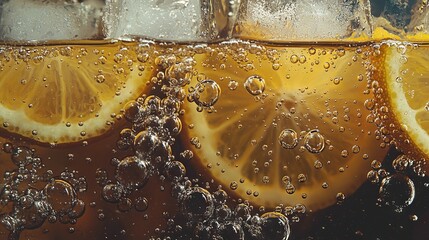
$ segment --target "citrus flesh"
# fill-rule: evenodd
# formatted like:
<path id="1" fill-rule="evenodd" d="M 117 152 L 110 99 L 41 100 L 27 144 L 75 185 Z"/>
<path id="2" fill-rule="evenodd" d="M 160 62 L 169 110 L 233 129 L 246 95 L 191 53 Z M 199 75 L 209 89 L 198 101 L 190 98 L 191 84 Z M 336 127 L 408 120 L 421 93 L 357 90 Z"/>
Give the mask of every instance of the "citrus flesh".
<path id="1" fill-rule="evenodd" d="M 212 176 L 222 187 L 255 204 L 270 208 L 300 204 L 304 204 L 308 209 L 313 210 L 324 208 L 353 193 L 365 180 L 372 160 L 382 161 L 387 150 L 380 147 L 374 134 L 375 126 L 366 120 L 369 112 L 364 106 L 364 101 L 371 101 L 371 96 L 367 88 L 365 51 L 366 47 L 286 47 L 271 47 L 267 48 L 254 45 L 226 44 L 213 49 L 208 53 L 195 56 L 197 76 L 190 84 L 190 102 L 185 102 L 183 120 L 188 127 L 184 135 L 200 164 L 208 169 Z M 211 82 L 221 91 L 213 91 L 214 86 L 207 88 L 207 82 Z M 210 100 L 213 106 L 209 107 Z"/>
<path id="2" fill-rule="evenodd" d="M 429 68 L 427 64 L 429 60 L 429 48 L 425 45 L 416 46 L 409 44 L 404 44 L 397 42 L 390 42 L 382 47 L 383 71 L 381 78 L 386 81 L 381 82 L 386 85 L 387 101 L 389 103 L 390 111 L 395 123 L 403 130 L 396 134 L 397 140 L 397 144 L 407 152 L 416 157 L 424 156 L 426 159 L 429 155 L 429 97 L 428 93 L 429 89 Z M 428 170 L 428 164 L 424 169 Z"/>
<path id="3" fill-rule="evenodd" d="M 152 73 L 148 70 L 142 70 L 137 67 L 136 51 L 130 51 L 124 45 L 109 43 L 102 45 L 76 45 L 5 47 L 1 47 L 0 70 L 0 121 L 5 130 L 42 142 L 59 143 L 75 142 L 97 136 L 109 130 L 124 103 L 139 96 L 145 90 L 148 77 Z"/>

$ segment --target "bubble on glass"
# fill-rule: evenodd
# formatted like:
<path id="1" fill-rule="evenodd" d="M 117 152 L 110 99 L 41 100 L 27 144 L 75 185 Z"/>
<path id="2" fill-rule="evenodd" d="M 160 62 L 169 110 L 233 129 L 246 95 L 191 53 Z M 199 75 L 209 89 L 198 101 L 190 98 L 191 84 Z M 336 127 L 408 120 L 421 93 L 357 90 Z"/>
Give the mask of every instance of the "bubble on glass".
<path id="1" fill-rule="evenodd" d="M 319 131 L 318 129 L 313 129 L 306 134 L 304 138 L 304 145 L 307 150 L 312 153 L 320 153 L 324 150 L 325 146 L 325 142 L 324 137 Z"/>
<path id="2" fill-rule="evenodd" d="M 379 189 L 379 199 L 382 204 L 390 207 L 396 212 L 402 212 L 404 208 L 410 206 L 414 200 L 415 194 L 415 187 L 413 182 L 408 176 L 398 173 L 386 177 L 382 180 L 381 185 Z"/>
<path id="3" fill-rule="evenodd" d="M 262 77 L 257 75 L 254 75 L 247 78 L 244 84 L 245 89 L 251 94 L 255 96 L 259 95 L 263 93 L 265 89 L 265 81 Z"/>
<path id="4" fill-rule="evenodd" d="M 279 141 L 282 147 L 286 149 L 292 149 L 296 147 L 298 143 L 298 134 L 292 129 L 284 129 L 280 134 L 278 138 Z"/>

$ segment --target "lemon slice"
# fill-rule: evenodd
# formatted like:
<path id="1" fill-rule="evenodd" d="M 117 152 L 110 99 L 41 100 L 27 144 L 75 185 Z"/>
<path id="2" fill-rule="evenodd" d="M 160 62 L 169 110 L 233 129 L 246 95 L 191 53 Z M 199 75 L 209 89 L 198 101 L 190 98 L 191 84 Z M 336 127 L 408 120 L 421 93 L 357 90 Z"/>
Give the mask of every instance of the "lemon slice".
<path id="1" fill-rule="evenodd" d="M 429 67 L 427 63 L 429 62 L 429 48 L 426 46 L 421 46 L 417 48 L 409 44 L 404 44 L 397 42 L 390 42 L 390 44 L 384 45 L 382 49 L 384 66 L 384 76 L 388 97 L 388 101 L 394 118 L 403 131 L 396 135 L 398 144 L 405 150 L 412 155 L 429 157 L 429 93 Z"/>
<path id="2" fill-rule="evenodd" d="M 109 130 L 121 108 L 126 101 L 138 97 L 144 90 L 151 72 L 142 68 L 138 68 L 136 51 L 118 43 L 100 43 L 100 45 L 41 46 L 1 47 L 0 64 L 0 122 L 6 130 L 41 142 L 58 143 L 74 142 L 97 136 Z"/>
<path id="3" fill-rule="evenodd" d="M 272 208 L 281 205 L 285 206 L 303 204 L 311 211 L 324 208 L 353 193 L 365 180 L 372 160 L 382 161 L 387 150 L 380 148 L 374 133 L 375 127 L 366 120 L 369 113 L 364 106 L 364 102 L 372 100 L 367 87 L 364 54 L 358 54 L 369 50 L 364 47 L 355 48 L 343 47 L 339 48 L 331 47 L 271 47 L 267 49 L 254 45 L 242 45 L 232 44 L 212 49 L 208 54 L 196 55 L 198 77 L 191 82 L 189 97 L 191 101 L 184 104 L 185 112 L 183 118 L 188 127 L 185 131 L 186 141 L 201 165 L 207 168 L 213 178 L 226 189 L 257 205 Z"/>

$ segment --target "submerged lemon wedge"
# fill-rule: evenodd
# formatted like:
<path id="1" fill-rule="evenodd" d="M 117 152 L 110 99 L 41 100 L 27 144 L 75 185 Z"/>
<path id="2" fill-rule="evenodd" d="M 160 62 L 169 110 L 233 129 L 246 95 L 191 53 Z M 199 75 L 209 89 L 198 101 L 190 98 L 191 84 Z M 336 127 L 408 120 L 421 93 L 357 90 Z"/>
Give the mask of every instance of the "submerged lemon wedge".
<path id="1" fill-rule="evenodd" d="M 396 138 L 396 142 L 405 153 L 417 157 L 416 160 L 422 157 L 427 159 L 429 156 L 429 99 L 429 67 L 427 64 L 429 60 L 429 48 L 423 45 L 419 46 L 412 44 L 395 42 L 391 41 L 383 45 L 381 51 L 381 59 L 380 63 L 384 65 L 379 67 L 381 74 L 378 79 L 385 79 L 381 82 L 386 90 L 386 101 L 388 104 L 388 113 L 394 121 L 394 123 L 400 131 L 397 130 L 393 132 Z M 426 165 L 427 172 L 429 165 Z"/>
<path id="2" fill-rule="evenodd" d="M 194 152 L 199 163 L 208 170 L 215 181 L 225 189 L 254 204 L 270 208 L 300 204 L 304 204 L 310 210 L 321 209 L 343 199 L 354 192 L 365 180 L 372 160 L 384 160 L 386 149 L 380 147 L 374 133 L 377 128 L 366 120 L 369 112 L 364 105 L 364 101 L 373 101 L 367 85 L 366 67 L 369 63 L 365 56 L 370 49 L 366 47 L 296 47 L 271 47 L 267 48 L 254 45 L 233 43 L 219 46 L 206 53 L 195 56 L 197 76 L 192 81 L 189 90 L 189 101 L 184 104 L 185 112 L 183 119 L 187 126 L 185 140 Z"/>
<path id="3" fill-rule="evenodd" d="M 41 142 L 58 143 L 74 142 L 97 136 L 109 130 L 124 103 L 139 96 L 145 90 L 151 72 L 137 67 L 136 51 L 130 51 L 127 47 L 120 44 L 107 43 L 100 45 L 76 45 L 28 46 L 14 47 L 4 46 L 0 50 L 0 122 L 6 130 Z"/>

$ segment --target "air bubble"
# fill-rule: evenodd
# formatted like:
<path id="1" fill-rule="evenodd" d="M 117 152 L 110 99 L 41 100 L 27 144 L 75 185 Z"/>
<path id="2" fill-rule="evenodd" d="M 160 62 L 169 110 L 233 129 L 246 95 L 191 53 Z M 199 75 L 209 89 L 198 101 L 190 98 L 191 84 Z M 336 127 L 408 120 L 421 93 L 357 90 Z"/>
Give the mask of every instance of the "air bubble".
<path id="1" fill-rule="evenodd" d="M 250 216 L 251 211 L 249 206 L 243 203 L 241 203 L 237 205 L 234 211 L 235 216 L 237 220 L 241 220 L 246 221 L 250 219 L 251 215 Z"/>
<path id="2" fill-rule="evenodd" d="M 72 210 L 72 211 L 69 212 L 69 217 L 73 219 L 76 219 L 82 216 L 84 216 L 83 215 L 85 211 L 85 203 L 81 200 L 79 199 L 76 203 Z"/>
<path id="3" fill-rule="evenodd" d="M 392 166 L 393 166 L 395 170 L 399 171 L 403 171 L 412 166 L 413 164 L 413 160 L 407 156 L 405 155 L 400 155 L 392 162 Z"/>
<path id="4" fill-rule="evenodd" d="M 265 81 L 262 77 L 255 75 L 253 75 L 246 79 L 244 86 L 249 93 L 255 96 L 263 93 L 265 89 Z"/>
<path id="5" fill-rule="evenodd" d="M 211 216 L 214 210 L 214 204 L 212 195 L 206 190 L 200 187 L 195 187 L 190 190 L 186 192 L 182 203 L 184 212 L 187 213 L 189 219 L 194 220 L 205 219 Z"/>
<path id="6" fill-rule="evenodd" d="M 243 237 L 245 237 L 244 232 L 242 228 L 238 223 L 232 222 L 226 222 L 226 223 L 221 225 L 219 229 L 221 239 L 227 239 L 242 240 L 246 239 Z"/>
<path id="7" fill-rule="evenodd" d="M 120 183 L 127 188 L 131 189 L 135 189 L 142 188 L 145 184 L 149 175 L 149 164 L 146 160 L 142 160 L 135 156 L 129 156 L 131 157 L 126 157 L 122 160 L 117 167 L 115 176 L 119 183 Z"/>
<path id="8" fill-rule="evenodd" d="M 71 184 L 63 180 L 55 179 L 55 180 L 47 184 L 44 189 L 44 193 L 46 197 L 46 200 L 52 207 L 56 212 L 62 212 L 62 213 L 71 211 L 74 206 L 77 202 L 76 193 Z"/>
<path id="9" fill-rule="evenodd" d="M 353 145 L 352 147 L 352 151 L 355 155 L 356 154 L 360 152 L 360 147 L 357 145 Z"/>
<path id="10" fill-rule="evenodd" d="M 139 102 L 135 101 L 129 101 L 124 107 L 125 113 L 125 117 L 128 121 L 133 122 L 138 121 L 141 113 L 141 105 Z"/>
<path id="11" fill-rule="evenodd" d="M 118 184 L 108 184 L 103 187 L 102 195 L 105 200 L 109 202 L 114 203 L 119 202 L 120 199 L 124 193 L 124 190 L 122 186 Z"/>
<path id="12" fill-rule="evenodd" d="M 234 181 L 230 183 L 230 189 L 232 190 L 236 190 L 238 187 L 238 185 L 236 181 Z"/>
<path id="13" fill-rule="evenodd" d="M 292 149 L 296 147 L 298 143 L 298 136 L 296 132 L 294 130 L 290 129 L 286 129 L 282 131 L 279 136 L 278 139 L 282 147 L 286 149 Z"/>
<path id="14" fill-rule="evenodd" d="M 117 205 L 118 210 L 122 212 L 126 212 L 130 210 L 132 206 L 132 202 L 131 199 L 124 197 L 125 198 L 121 198 Z"/>
<path id="15" fill-rule="evenodd" d="M 344 201 L 345 199 L 345 194 L 340 192 L 338 194 L 337 192 L 336 198 L 338 203 L 340 203 Z"/>
<path id="16" fill-rule="evenodd" d="M 315 168 L 317 169 L 321 169 L 323 167 L 323 163 L 319 160 L 315 160 L 314 165 Z"/>
<path id="17" fill-rule="evenodd" d="M 203 107 L 210 107 L 214 105 L 218 100 L 220 96 L 221 92 L 221 88 L 220 87 L 215 81 L 208 79 L 209 80 L 204 80 L 196 85 L 193 92 L 191 94 L 192 99 L 200 106 Z"/>
<path id="18" fill-rule="evenodd" d="M 171 180 L 178 179 L 182 179 L 186 174 L 186 169 L 182 162 L 176 161 L 172 161 L 167 163 L 165 169 L 167 177 L 171 179 Z"/>
<path id="19" fill-rule="evenodd" d="M 169 132 L 172 136 L 176 136 L 181 132 L 182 128 L 182 123 L 179 117 L 172 115 L 174 116 L 164 116 L 162 119 L 163 125 L 162 123 L 163 128 L 169 131 Z"/>
<path id="20" fill-rule="evenodd" d="M 288 194 L 292 194 L 295 193 L 296 189 L 294 185 L 290 183 L 287 183 L 285 189 Z"/>
<path id="21" fill-rule="evenodd" d="M 323 135 L 316 129 L 310 131 L 305 135 L 304 140 L 304 145 L 307 150 L 312 153 L 321 153 L 323 150 L 325 146 L 325 143 Z"/>
<path id="22" fill-rule="evenodd" d="M 12 149 L 11 158 L 14 163 L 19 166 L 24 166 L 29 164 L 30 163 L 31 163 L 33 157 L 33 153 L 32 150 L 26 147 L 22 146 L 20 146 Z"/>
<path id="23" fill-rule="evenodd" d="M 365 99 L 364 106 L 367 108 L 365 109 L 372 110 L 373 110 L 375 106 L 375 101 L 372 99 L 367 99 L 366 101 Z"/>
<path id="24" fill-rule="evenodd" d="M 231 90 L 235 90 L 238 86 L 238 82 L 234 80 L 231 80 L 228 84 L 228 88 Z"/>
<path id="25" fill-rule="evenodd" d="M 154 132 L 145 130 L 138 133 L 134 140 L 134 147 L 136 155 L 141 159 L 150 161 L 151 163 L 158 164 L 163 161 L 167 161 L 171 153 L 171 147 L 164 141 L 160 140 Z"/>
<path id="26" fill-rule="evenodd" d="M 261 225 L 261 232 L 264 239 L 277 239 L 286 240 L 289 238 L 290 232 L 289 219 L 288 221 L 287 217 L 280 213 L 274 212 L 266 212 L 268 213 L 264 213 L 261 217 L 262 222 Z"/>
<path id="27" fill-rule="evenodd" d="M 136 210 L 142 212 L 140 211 L 144 211 L 147 210 L 148 206 L 148 200 L 144 197 L 140 197 L 138 198 L 137 198 L 134 206 Z"/>
<path id="28" fill-rule="evenodd" d="M 412 204 L 415 196 L 415 189 L 413 181 L 405 175 L 397 173 L 383 179 L 381 185 L 379 189 L 379 195 L 381 203 L 392 208 L 397 212 L 402 212 L 404 208 Z"/>
<path id="29" fill-rule="evenodd" d="M 97 83 L 104 83 L 106 78 L 105 77 L 103 74 L 99 74 L 95 76 L 95 79 Z"/>

